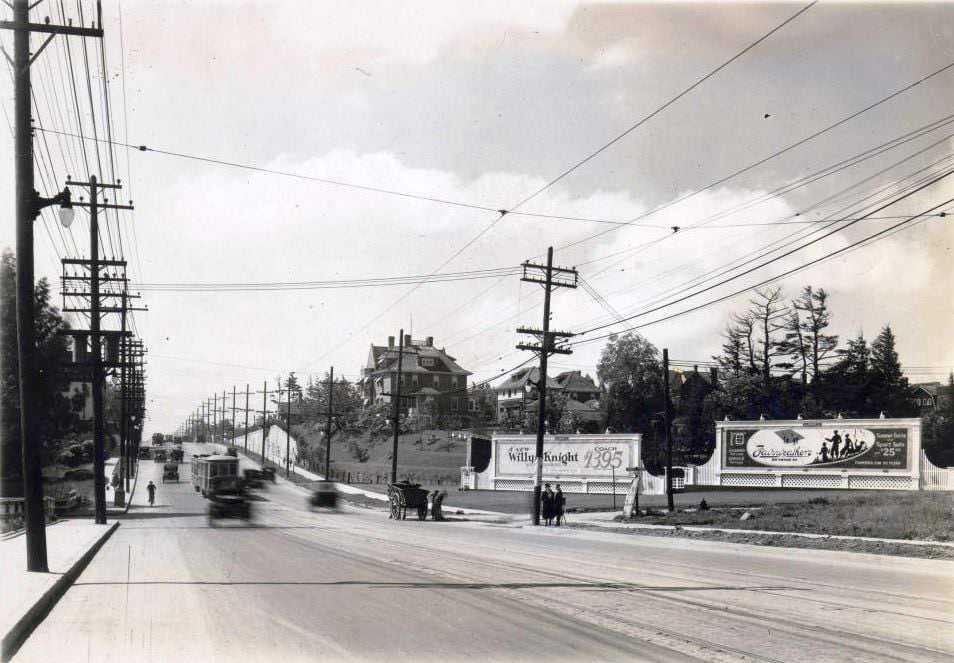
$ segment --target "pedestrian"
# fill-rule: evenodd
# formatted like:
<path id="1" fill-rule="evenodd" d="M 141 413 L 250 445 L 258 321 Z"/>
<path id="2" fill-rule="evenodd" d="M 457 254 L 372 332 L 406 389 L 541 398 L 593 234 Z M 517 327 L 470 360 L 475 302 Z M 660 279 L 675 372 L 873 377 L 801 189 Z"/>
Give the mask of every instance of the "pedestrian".
<path id="1" fill-rule="evenodd" d="M 156 488 L 155 484 L 150 480 L 147 486 L 148 497 L 150 506 L 153 506 L 155 498 Z"/>
<path id="2" fill-rule="evenodd" d="M 561 522 L 564 518 L 565 508 L 565 497 L 559 484 L 557 484 L 554 499 L 554 509 L 556 524 L 556 526 L 560 526 Z"/>
<path id="3" fill-rule="evenodd" d="M 545 489 L 541 497 L 542 506 L 541 511 L 541 516 L 544 521 L 546 526 L 550 526 L 553 517 L 554 503 L 554 496 L 549 483 L 545 484 Z"/>

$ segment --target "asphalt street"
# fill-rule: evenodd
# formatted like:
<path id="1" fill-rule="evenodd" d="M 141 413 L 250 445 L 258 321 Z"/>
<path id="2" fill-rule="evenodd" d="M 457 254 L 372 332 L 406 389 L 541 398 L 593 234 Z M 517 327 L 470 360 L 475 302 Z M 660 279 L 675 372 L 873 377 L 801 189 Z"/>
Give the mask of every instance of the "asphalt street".
<path id="1" fill-rule="evenodd" d="M 469 522 L 391 521 L 383 511 L 349 508 L 339 513 L 306 511 L 304 489 L 282 482 L 263 491 L 252 526 L 232 521 L 210 529 L 204 500 L 190 487 L 188 463 L 181 465 L 182 484 L 161 484 L 161 465 L 143 461 L 140 487 L 152 477 L 160 487 L 157 507 L 133 507 L 114 536 L 16 655 L 16 661 L 508 660 L 566 660 L 945 661 L 954 657 L 954 563 L 816 550 L 798 550 L 572 530 Z"/>

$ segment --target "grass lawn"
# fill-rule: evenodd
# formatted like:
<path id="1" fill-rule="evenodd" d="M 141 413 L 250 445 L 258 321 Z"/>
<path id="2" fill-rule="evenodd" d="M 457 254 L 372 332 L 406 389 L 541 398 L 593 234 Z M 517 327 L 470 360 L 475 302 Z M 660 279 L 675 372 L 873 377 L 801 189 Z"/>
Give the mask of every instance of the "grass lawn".
<path id="1" fill-rule="evenodd" d="M 815 498 L 804 503 L 794 504 L 772 504 L 746 509 L 739 508 L 677 511 L 672 514 L 656 511 L 630 521 L 648 524 L 673 525 L 693 525 L 781 532 L 798 532 L 911 540 L 954 541 L 954 494 L 938 492 L 934 493 L 886 491 L 881 493 L 847 494 L 843 496 Z M 752 516 L 746 520 L 740 520 L 740 515 L 747 510 Z"/>

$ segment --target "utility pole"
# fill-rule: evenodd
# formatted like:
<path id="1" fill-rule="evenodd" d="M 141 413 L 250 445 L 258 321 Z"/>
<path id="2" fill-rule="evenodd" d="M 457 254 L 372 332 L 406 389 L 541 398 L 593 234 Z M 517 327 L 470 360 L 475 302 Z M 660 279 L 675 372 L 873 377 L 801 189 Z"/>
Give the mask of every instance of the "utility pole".
<path id="1" fill-rule="evenodd" d="M 326 440 L 325 479 L 330 481 L 330 459 L 332 427 L 333 407 L 334 366 L 330 370 L 328 392 L 328 405 L 326 427 Z"/>
<path id="2" fill-rule="evenodd" d="M 232 403 L 231 414 L 232 412 L 231 429 L 232 445 L 236 444 L 235 443 L 235 428 L 236 394 L 236 387 L 237 386 L 233 385 L 232 399 Z"/>
<path id="3" fill-rule="evenodd" d="M 227 425 L 226 416 L 226 407 L 225 407 L 227 391 L 223 390 L 221 402 L 221 409 L 220 422 L 222 430 L 222 444 L 229 447 L 226 443 L 226 423 Z"/>
<path id="4" fill-rule="evenodd" d="M 549 330 L 551 291 L 554 287 L 576 288 L 578 272 L 574 269 L 557 267 L 552 265 L 553 251 L 552 247 L 548 247 L 546 265 L 540 265 L 524 261 L 522 281 L 542 284 L 544 288 L 543 330 L 520 327 L 518 333 L 532 335 L 541 340 L 537 343 L 529 344 L 519 343 L 516 349 L 533 351 L 539 353 L 539 373 L 536 385 L 538 393 L 538 415 L 535 460 L 533 510 L 532 516 L 534 525 L 540 525 L 541 495 L 547 399 L 547 363 L 549 354 L 572 354 L 568 348 L 556 346 L 556 339 L 573 337 L 572 333 Z M 538 274 L 543 271 L 543 280 Z"/>
<path id="5" fill-rule="evenodd" d="M 217 434 L 217 423 L 216 419 L 218 410 L 218 397 L 216 392 L 213 397 L 212 424 L 212 435 L 211 442 L 215 442 Z"/>
<path id="6" fill-rule="evenodd" d="M 291 399 L 292 395 L 291 386 L 289 383 L 287 394 L 286 421 L 286 444 L 285 467 L 285 475 L 287 479 L 290 475 L 290 438 L 291 416 Z"/>
<path id="7" fill-rule="evenodd" d="M 68 189 L 51 199 L 42 198 L 34 188 L 33 128 L 31 118 L 31 82 L 30 69 L 33 62 L 57 34 L 102 38 L 101 17 L 94 28 L 31 23 L 29 17 L 30 5 L 28 0 L 12 0 L 13 21 L 0 21 L 0 29 L 14 30 L 14 57 L 11 63 L 14 82 L 16 254 L 16 310 L 18 377 L 20 416 L 20 438 L 25 509 L 27 570 L 33 572 L 48 572 L 40 445 L 34 437 L 36 413 L 35 408 L 37 375 L 35 361 L 36 354 L 34 296 L 34 222 L 43 207 L 58 203 L 66 207 L 70 201 Z M 35 32 L 49 35 L 31 59 L 30 52 L 30 35 Z"/>
<path id="8" fill-rule="evenodd" d="M 243 445 L 245 453 L 248 454 L 248 424 L 250 385 L 247 383 L 246 387 L 244 417 L 244 436 Z"/>
<path id="9" fill-rule="evenodd" d="M 398 356 L 396 380 L 395 384 L 392 388 L 392 397 L 394 397 L 396 387 L 396 398 L 394 398 L 394 402 L 393 419 L 394 417 L 393 430 L 392 466 L 391 473 L 391 483 L 397 483 L 397 467 L 399 436 L 401 389 L 401 381 L 404 339 L 403 329 L 401 329 L 399 337 L 399 349 Z"/>
<path id="10" fill-rule="evenodd" d="M 672 486 L 672 439 L 671 430 L 672 410 L 670 396 L 669 361 L 668 354 L 668 349 L 663 348 L 663 365 L 664 397 L 665 401 L 663 414 L 664 416 L 666 451 L 666 489 L 668 512 L 674 512 L 674 500 Z"/>
<path id="11" fill-rule="evenodd" d="M 267 396 L 268 392 L 267 385 L 267 380 L 265 380 L 263 386 L 263 408 L 262 413 L 263 417 L 262 426 L 261 461 L 262 468 L 264 469 L 266 464 L 266 459 L 265 452 L 266 454 L 265 440 L 267 432 Z"/>

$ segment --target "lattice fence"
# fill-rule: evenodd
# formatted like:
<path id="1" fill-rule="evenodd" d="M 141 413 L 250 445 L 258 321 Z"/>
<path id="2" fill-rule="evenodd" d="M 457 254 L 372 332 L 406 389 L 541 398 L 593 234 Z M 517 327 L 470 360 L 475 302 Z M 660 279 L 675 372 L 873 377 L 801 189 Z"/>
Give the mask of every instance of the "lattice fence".
<path id="1" fill-rule="evenodd" d="M 843 481 L 841 475 L 813 475 L 805 474 L 803 475 L 783 475 L 782 480 L 782 487 L 789 488 L 843 488 Z"/>

